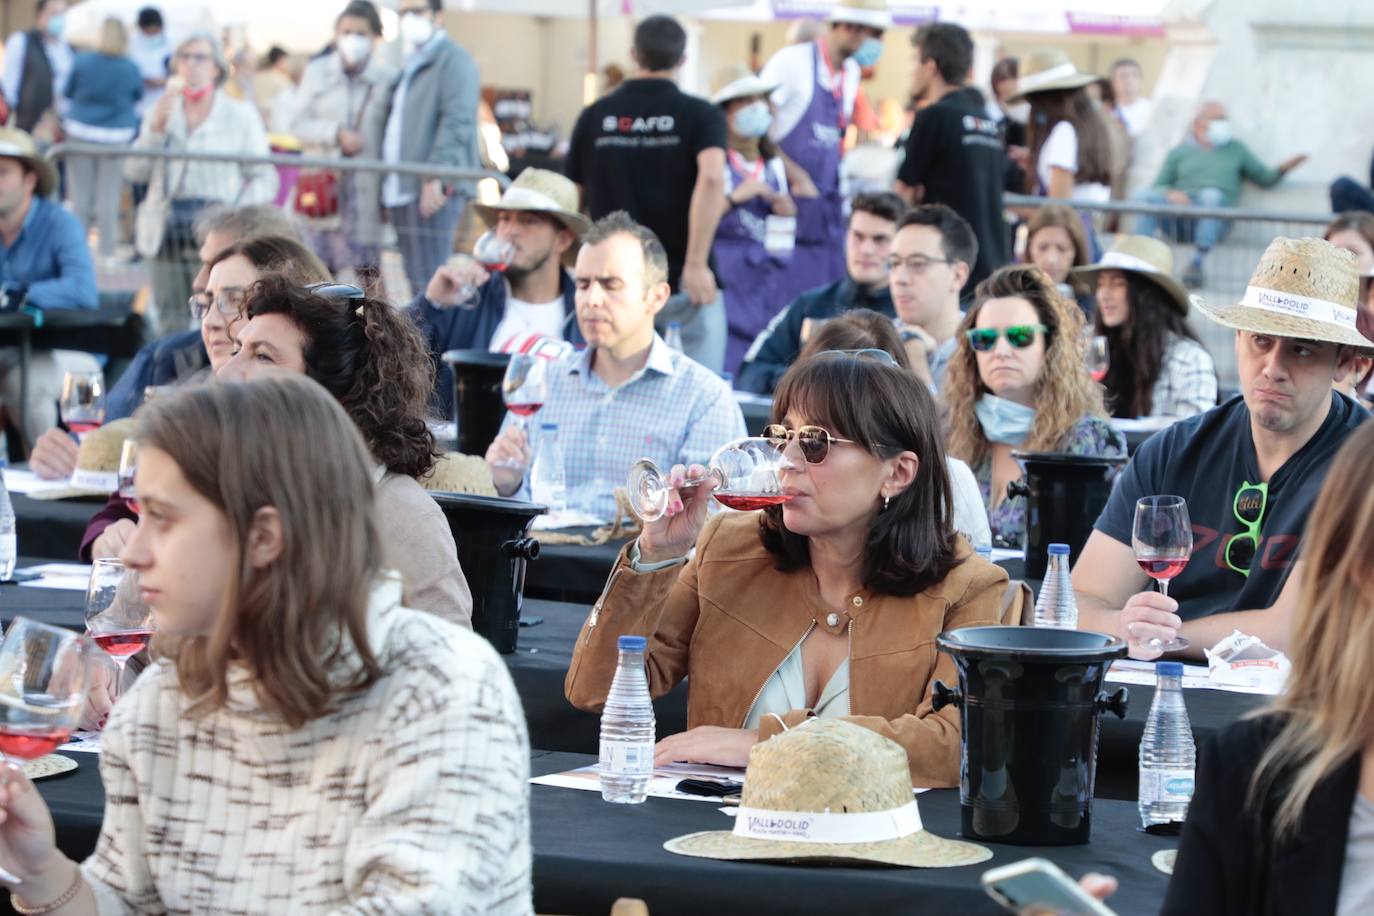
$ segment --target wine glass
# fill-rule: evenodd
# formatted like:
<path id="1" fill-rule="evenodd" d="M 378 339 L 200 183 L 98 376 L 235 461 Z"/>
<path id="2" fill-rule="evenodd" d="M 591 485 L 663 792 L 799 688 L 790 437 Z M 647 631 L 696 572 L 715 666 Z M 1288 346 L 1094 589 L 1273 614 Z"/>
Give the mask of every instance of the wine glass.
<path id="1" fill-rule="evenodd" d="M 750 511 L 788 502 L 793 496 L 784 491 L 779 472 L 794 466 L 770 439 L 750 437 L 733 441 L 721 447 L 711 458 L 706 475 L 685 481 L 680 488 L 686 489 L 714 482 L 716 486 L 713 496 L 722 506 L 741 511 Z M 652 460 L 645 458 L 635 463 L 630 472 L 627 484 L 627 493 L 633 511 L 645 522 L 652 522 L 662 517 L 667 509 L 671 488 L 663 474 Z"/>
<path id="2" fill-rule="evenodd" d="M 1105 336 L 1098 335 L 1090 337 L 1085 342 L 1084 359 L 1093 381 L 1100 383 L 1104 381 L 1110 365 L 1108 342 Z"/>
<path id="3" fill-rule="evenodd" d="M 1169 581 L 1179 575 L 1188 564 L 1193 544 L 1190 520 L 1185 499 L 1178 496 L 1163 495 L 1142 497 L 1137 501 L 1132 538 L 1133 547 L 1138 564 L 1145 573 L 1159 583 L 1159 591 L 1167 597 Z M 1178 636 L 1166 644 L 1157 637 L 1147 641 L 1151 647 L 1166 652 L 1178 651 L 1188 647 L 1189 641 Z"/>
<path id="4" fill-rule="evenodd" d="M 135 482 L 137 466 L 137 456 L 138 448 L 137 441 L 133 439 L 126 439 L 122 445 L 117 477 L 119 496 L 125 500 L 136 514 L 138 511 Z"/>
<path id="5" fill-rule="evenodd" d="M 504 273 L 516 253 L 515 245 L 509 240 L 501 237 L 493 230 L 489 229 L 480 236 L 474 246 L 473 255 L 483 268 L 493 273 Z"/>
<path id="6" fill-rule="evenodd" d="M 60 405 L 61 418 L 71 432 L 79 436 L 98 428 L 105 418 L 105 385 L 102 372 L 98 370 L 91 372 L 66 372 L 64 376 Z"/>
<path id="7" fill-rule="evenodd" d="M 525 353 L 511 354 L 502 383 L 502 394 L 506 407 L 516 417 L 515 426 L 528 434 L 528 419 L 541 409 L 548 395 L 548 375 L 549 361 L 543 357 Z M 518 459 L 503 459 L 498 462 L 499 466 L 516 468 L 523 466 Z"/>
<path id="8" fill-rule="evenodd" d="M 127 569 L 120 560 L 112 558 L 96 559 L 93 565 L 85 602 L 85 617 L 88 633 L 97 645 L 109 655 L 116 667 L 115 695 L 119 690 L 128 658 L 144 649 L 155 631 L 153 613 L 141 595 L 136 571 Z"/>

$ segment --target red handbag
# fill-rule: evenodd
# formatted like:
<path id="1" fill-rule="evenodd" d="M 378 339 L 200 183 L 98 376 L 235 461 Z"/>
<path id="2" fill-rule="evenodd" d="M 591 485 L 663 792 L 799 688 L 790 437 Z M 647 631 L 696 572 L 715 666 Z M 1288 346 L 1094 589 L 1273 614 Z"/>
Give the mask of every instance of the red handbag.
<path id="1" fill-rule="evenodd" d="M 321 219 L 335 217 L 339 211 L 339 175 L 335 170 L 323 170 L 303 171 L 298 177 L 295 186 L 295 211 L 306 218 Z M 351 128 L 353 132 L 357 132 L 374 87 L 369 85 Z"/>

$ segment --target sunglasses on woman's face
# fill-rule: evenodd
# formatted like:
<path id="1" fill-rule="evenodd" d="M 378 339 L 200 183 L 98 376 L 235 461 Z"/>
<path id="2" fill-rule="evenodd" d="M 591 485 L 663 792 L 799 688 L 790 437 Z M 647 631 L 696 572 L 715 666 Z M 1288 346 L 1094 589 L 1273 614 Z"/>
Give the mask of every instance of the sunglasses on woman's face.
<path id="1" fill-rule="evenodd" d="M 780 451 L 785 450 L 788 440 L 796 439 L 805 462 L 809 464 L 821 464 L 827 457 L 832 444 L 856 444 L 851 440 L 836 437 L 822 427 L 811 425 L 803 426 L 791 431 L 781 424 L 770 424 L 763 429 L 763 437 L 768 440 Z"/>
<path id="2" fill-rule="evenodd" d="M 995 346 L 999 337 L 1005 336 L 1009 344 L 1016 349 L 1024 349 L 1030 347 L 1034 342 L 1038 333 L 1045 333 L 1049 330 L 1045 325 L 1017 325 L 1004 328 L 975 328 L 965 332 L 971 346 L 975 351 L 982 352 L 991 351 Z"/>

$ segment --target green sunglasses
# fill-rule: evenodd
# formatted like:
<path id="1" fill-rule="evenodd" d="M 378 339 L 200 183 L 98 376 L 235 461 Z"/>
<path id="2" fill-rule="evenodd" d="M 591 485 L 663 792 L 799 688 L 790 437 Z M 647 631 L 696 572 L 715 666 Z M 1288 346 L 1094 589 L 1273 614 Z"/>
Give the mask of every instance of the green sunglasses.
<path id="1" fill-rule="evenodd" d="M 1244 576 L 1248 577 L 1259 547 L 1261 526 L 1267 507 L 1268 482 L 1253 484 L 1245 481 L 1237 491 L 1233 500 L 1233 511 L 1235 518 L 1245 527 L 1242 532 L 1231 536 L 1226 545 L 1225 560 L 1228 567 Z"/>
<path id="2" fill-rule="evenodd" d="M 983 352 L 991 351 L 995 347 L 999 337 L 1004 336 L 1013 348 L 1024 349 L 1032 345 L 1038 333 L 1048 333 L 1048 327 L 1036 323 L 1033 325 L 1016 325 L 1004 328 L 982 328 L 968 329 L 965 334 L 974 351 Z"/>

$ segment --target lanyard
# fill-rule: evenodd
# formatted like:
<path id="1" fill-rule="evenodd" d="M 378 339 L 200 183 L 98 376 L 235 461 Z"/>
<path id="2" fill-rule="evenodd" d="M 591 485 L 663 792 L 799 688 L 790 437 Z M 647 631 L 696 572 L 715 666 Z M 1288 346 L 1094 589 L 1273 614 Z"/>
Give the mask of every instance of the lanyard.
<path id="1" fill-rule="evenodd" d="M 765 164 L 762 156 L 753 164 L 752 168 L 748 166 L 744 159 L 737 151 L 731 149 L 726 152 L 732 166 L 737 172 L 748 173 L 747 180 L 760 180 L 763 175 Z"/>
<path id="2" fill-rule="evenodd" d="M 816 43 L 820 60 L 824 63 L 827 76 L 827 86 L 835 101 L 837 109 L 837 120 L 839 129 L 843 133 L 847 126 L 845 118 L 843 98 L 843 74 L 842 70 L 837 80 L 836 70 L 830 60 L 828 50 L 823 39 L 818 39 Z"/>

